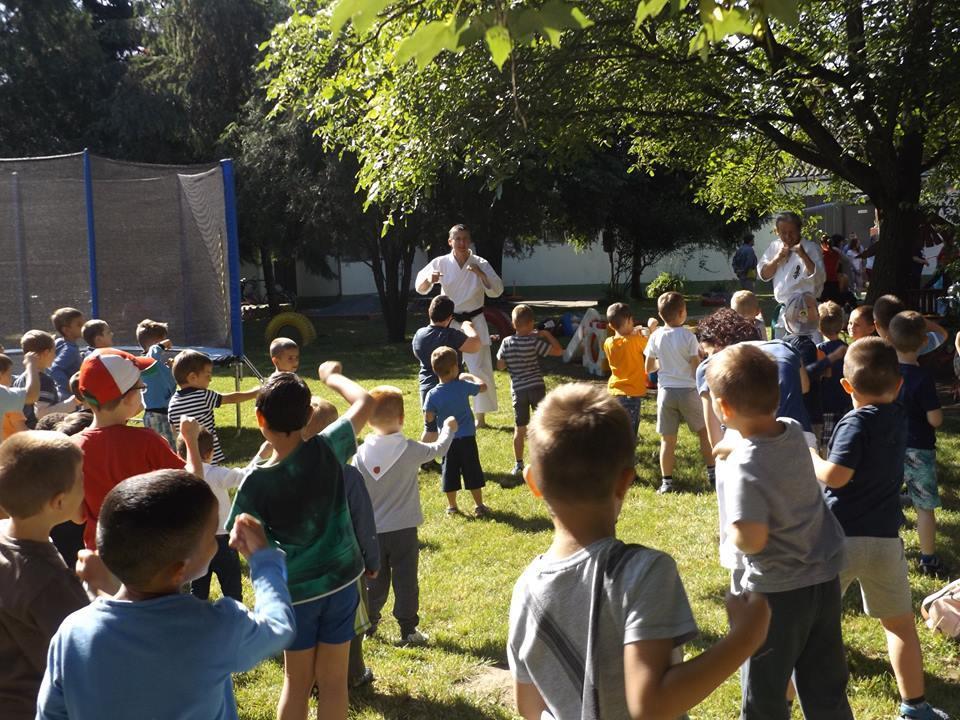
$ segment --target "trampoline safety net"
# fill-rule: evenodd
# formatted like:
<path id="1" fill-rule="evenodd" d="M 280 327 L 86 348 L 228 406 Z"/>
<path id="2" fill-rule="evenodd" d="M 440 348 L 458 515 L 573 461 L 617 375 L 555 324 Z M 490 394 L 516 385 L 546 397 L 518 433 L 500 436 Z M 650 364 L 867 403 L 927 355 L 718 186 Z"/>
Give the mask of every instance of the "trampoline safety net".
<path id="1" fill-rule="evenodd" d="M 235 338 L 231 300 L 230 245 L 222 166 L 178 166 L 135 164 L 79 153 L 59 157 L 0 160 L 0 271 L 8 291 L 0 295 L 0 336 L 5 347 L 16 347 L 20 335 L 30 327 L 52 331 L 49 316 L 59 306 L 77 306 L 88 319 L 95 316 L 107 321 L 114 331 L 116 345 L 136 345 L 135 327 L 145 317 L 170 323 L 170 337 L 179 345 L 233 348 Z"/>

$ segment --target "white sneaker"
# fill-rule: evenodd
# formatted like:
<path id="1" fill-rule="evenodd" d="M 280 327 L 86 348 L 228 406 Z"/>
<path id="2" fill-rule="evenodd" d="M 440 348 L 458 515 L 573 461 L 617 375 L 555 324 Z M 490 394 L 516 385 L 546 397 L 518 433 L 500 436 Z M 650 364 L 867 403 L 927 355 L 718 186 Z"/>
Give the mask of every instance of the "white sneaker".
<path id="1" fill-rule="evenodd" d="M 425 646 L 429 641 L 429 636 L 416 629 L 415 631 L 401 637 L 400 645 L 405 646 Z"/>

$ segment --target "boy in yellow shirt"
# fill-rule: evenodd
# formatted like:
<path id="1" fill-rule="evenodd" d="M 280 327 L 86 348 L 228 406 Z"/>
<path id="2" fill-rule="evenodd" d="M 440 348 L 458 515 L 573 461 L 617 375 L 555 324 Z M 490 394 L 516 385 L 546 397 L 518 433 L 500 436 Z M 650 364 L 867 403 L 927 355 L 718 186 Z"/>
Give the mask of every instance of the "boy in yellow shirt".
<path id="1" fill-rule="evenodd" d="M 641 401 L 647 390 L 647 379 L 644 353 L 649 338 L 643 332 L 644 328 L 635 326 L 633 313 L 629 305 L 622 303 L 614 303 L 607 308 L 606 316 L 608 324 L 614 329 L 615 334 L 605 340 L 603 347 L 611 372 L 608 382 L 608 392 L 625 408 L 631 420 L 635 437 L 639 428 Z M 647 328 L 651 333 L 658 327 L 658 321 L 654 318 L 649 318 Z"/>

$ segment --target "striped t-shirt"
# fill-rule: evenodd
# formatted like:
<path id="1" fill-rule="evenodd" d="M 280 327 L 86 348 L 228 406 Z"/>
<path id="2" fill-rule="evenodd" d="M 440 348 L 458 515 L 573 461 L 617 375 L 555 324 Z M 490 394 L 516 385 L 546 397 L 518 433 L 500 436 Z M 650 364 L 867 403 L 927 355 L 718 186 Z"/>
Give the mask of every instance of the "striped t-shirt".
<path id="1" fill-rule="evenodd" d="M 189 416 L 195 418 L 201 426 L 211 433 L 213 440 L 214 448 L 212 464 L 221 464 L 226 460 L 222 451 L 214 420 L 214 409 L 220 407 L 223 398 L 219 393 L 208 389 L 187 387 L 177 390 L 170 400 L 168 408 L 168 418 L 175 434 L 179 432 L 180 419 L 184 416 Z"/>
<path id="2" fill-rule="evenodd" d="M 497 358 L 506 362 L 507 367 L 511 380 L 511 389 L 512 393 L 536 387 L 544 387 L 544 381 L 541 371 L 538 358 L 547 355 L 551 347 L 535 333 L 526 335 L 513 335 L 504 339 L 497 354 Z"/>

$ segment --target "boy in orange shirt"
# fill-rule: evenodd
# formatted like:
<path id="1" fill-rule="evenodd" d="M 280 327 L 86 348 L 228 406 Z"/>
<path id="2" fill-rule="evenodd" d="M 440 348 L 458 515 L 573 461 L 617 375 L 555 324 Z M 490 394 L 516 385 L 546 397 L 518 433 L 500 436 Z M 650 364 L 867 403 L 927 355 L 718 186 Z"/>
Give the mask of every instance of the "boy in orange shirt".
<path id="1" fill-rule="evenodd" d="M 603 347 L 611 372 L 608 382 L 608 391 L 624 408 L 630 417 L 635 437 L 639 428 L 641 401 L 647 391 L 647 379 L 644 353 L 649 338 L 643 332 L 643 328 L 634 326 L 633 312 L 629 305 L 622 303 L 614 303 L 608 307 L 606 314 L 607 322 L 615 330 L 615 335 L 606 339 Z M 646 325 L 650 332 L 657 328 L 659 322 L 651 317 Z"/>

